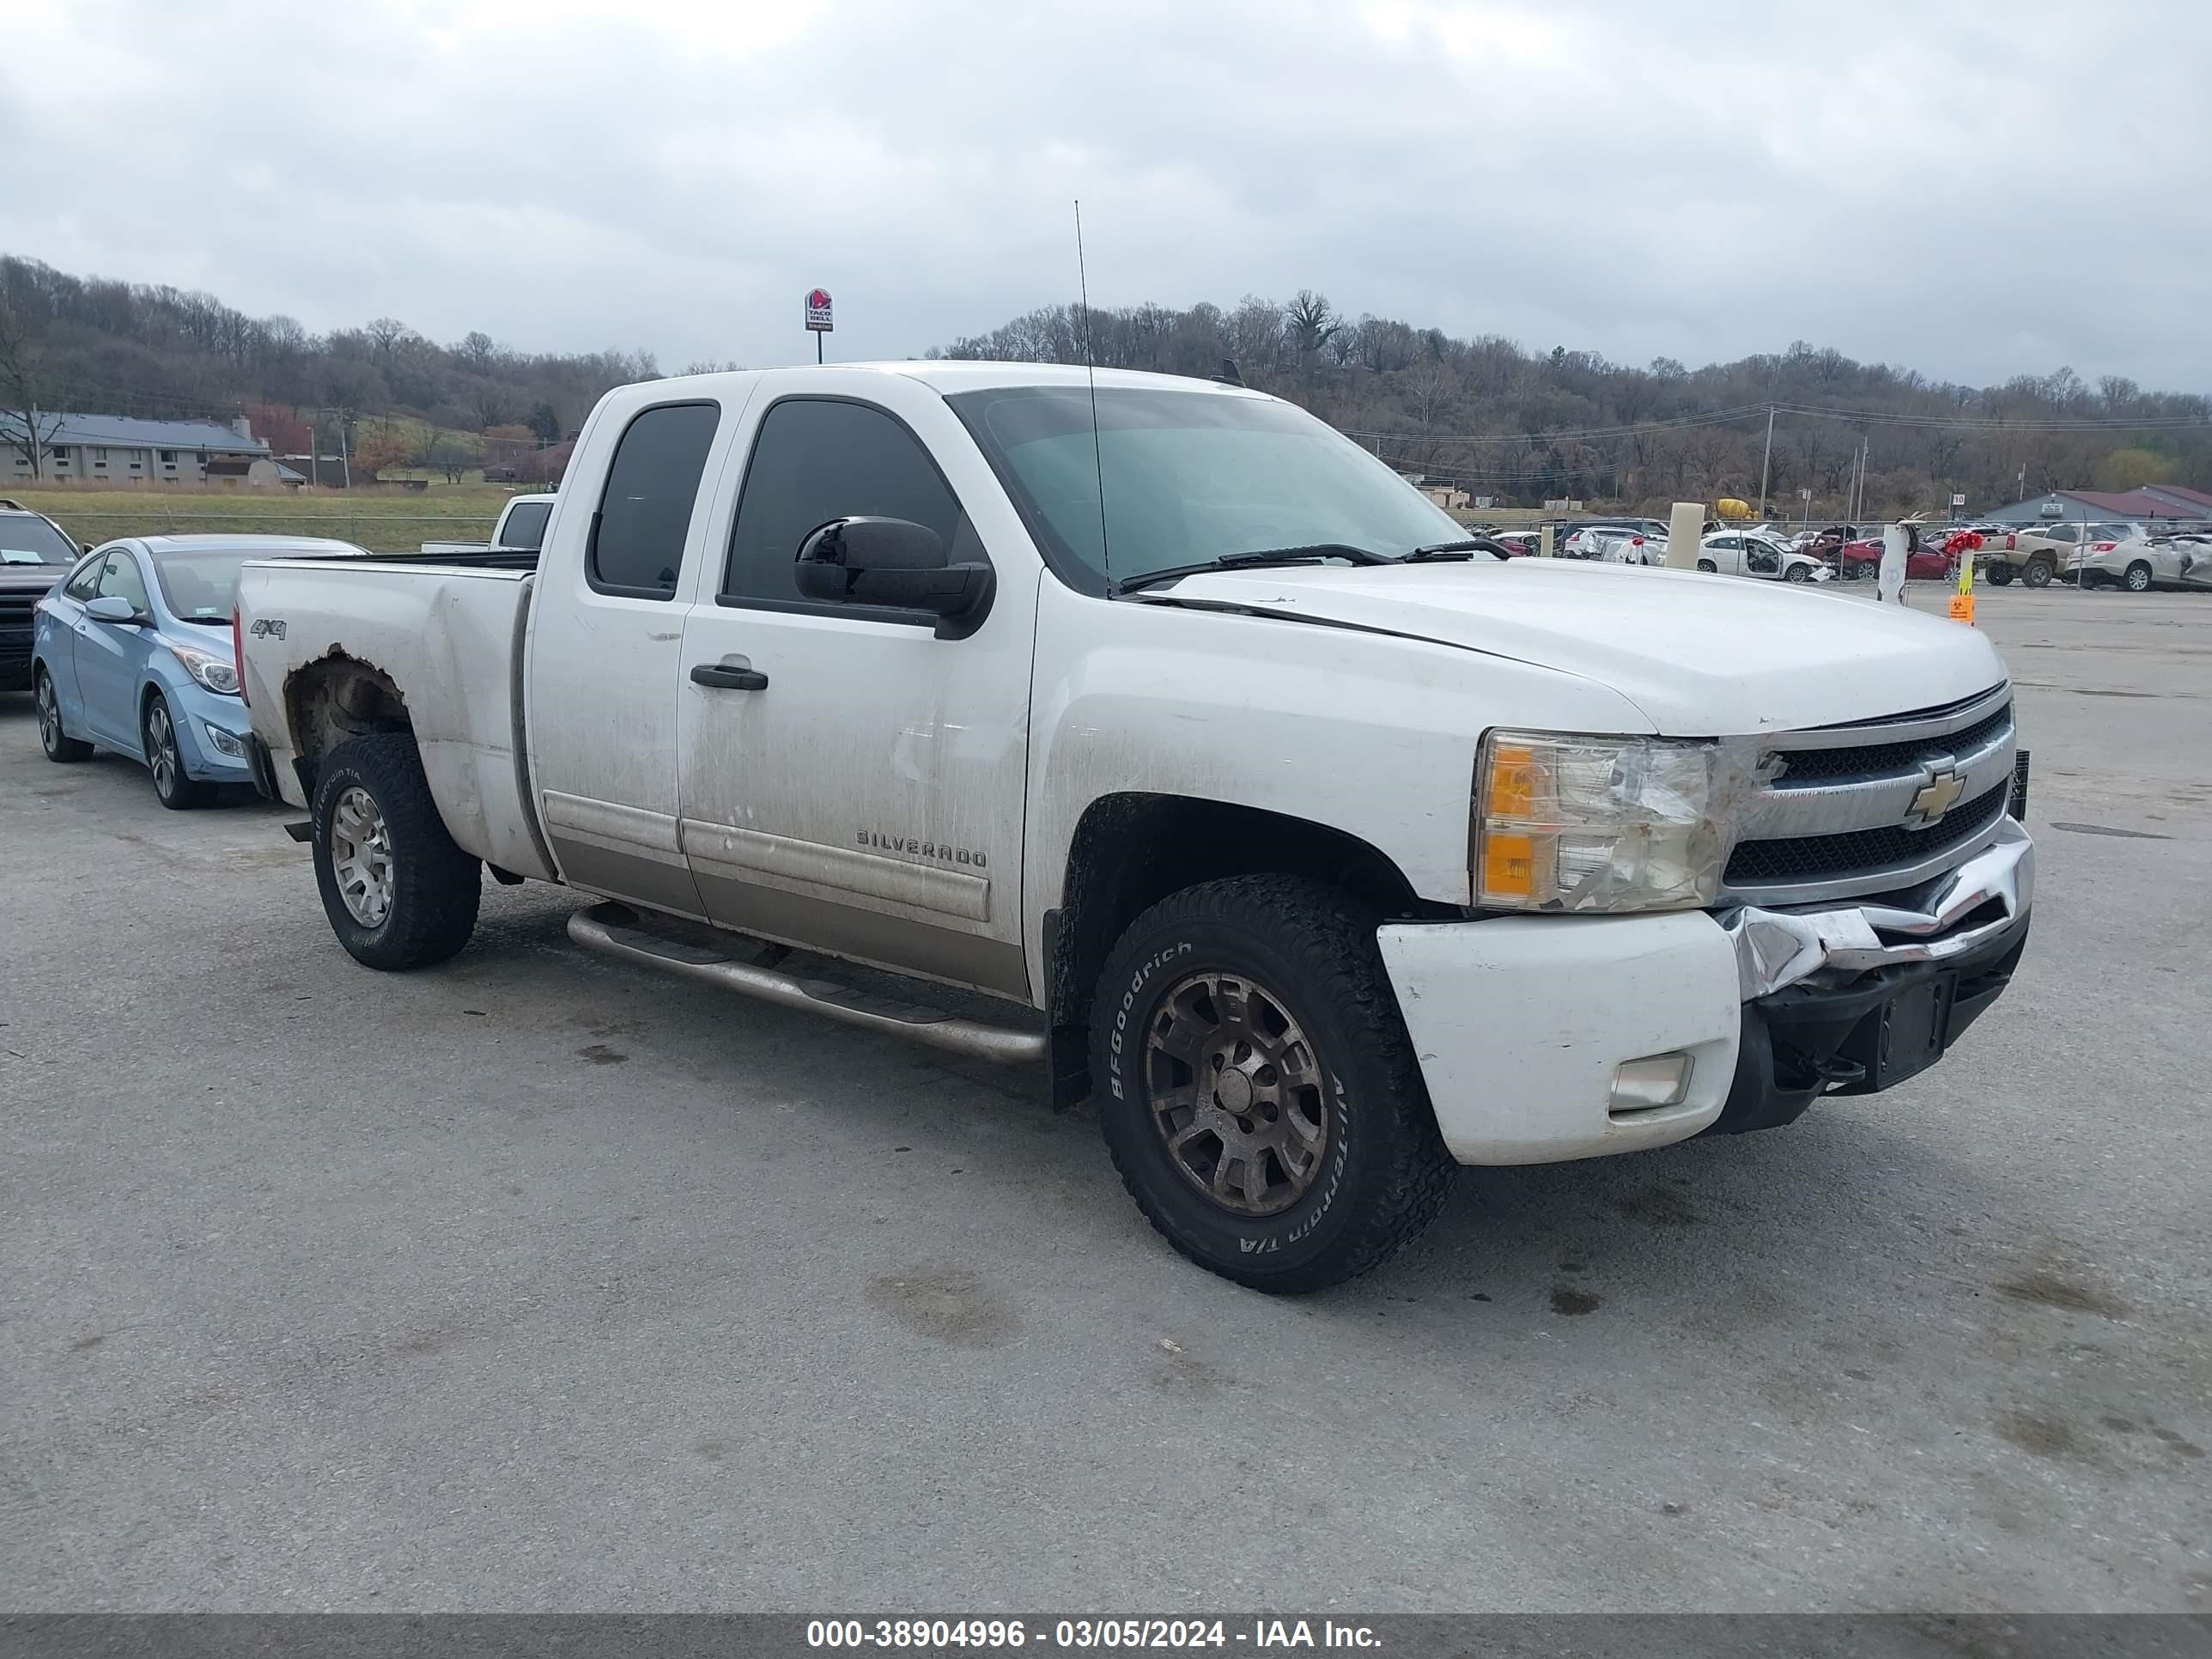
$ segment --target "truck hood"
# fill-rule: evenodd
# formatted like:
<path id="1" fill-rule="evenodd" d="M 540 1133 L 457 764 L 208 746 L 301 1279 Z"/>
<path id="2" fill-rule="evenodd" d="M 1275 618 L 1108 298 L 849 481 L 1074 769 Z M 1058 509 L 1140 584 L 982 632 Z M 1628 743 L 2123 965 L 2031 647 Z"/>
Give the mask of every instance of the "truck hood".
<path id="1" fill-rule="evenodd" d="M 0 592 L 42 593 L 51 589 L 69 574 L 70 567 L 64 565 L 0 564 Z"/>
<path id="2" fill-rule="evenodd" d="M 1202 574 L 1151 592 L 1152 600 L 1230 607 L 1291 619 L 1400 635 L 1571 673 L 1609 686 L 1636 703 L 1662 736 L 1723 736 L 1859 721 L 1962 700 L 2003 681 L 2007 672 L 1993 646 L 1974 629 L 1897 606 L 1872 604 L 1802 586 L 1668 569 L 1555 559 L 1396 567 L 1310 567 Z"/>

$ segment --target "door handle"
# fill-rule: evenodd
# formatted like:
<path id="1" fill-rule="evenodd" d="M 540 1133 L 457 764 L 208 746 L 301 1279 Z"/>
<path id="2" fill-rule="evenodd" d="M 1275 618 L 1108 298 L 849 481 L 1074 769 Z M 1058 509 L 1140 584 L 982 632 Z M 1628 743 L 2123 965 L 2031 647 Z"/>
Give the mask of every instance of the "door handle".
<path id="1" fill-rule="evenodd" d="M 768 676 L 751 668 L 748 659 L 742 656 L 730 656 L 717 663 L 701 663 L 694 665 L 689 674 L 694 683 L 710 688 L 754 690 L 765 689 L 769 684 Z"/>

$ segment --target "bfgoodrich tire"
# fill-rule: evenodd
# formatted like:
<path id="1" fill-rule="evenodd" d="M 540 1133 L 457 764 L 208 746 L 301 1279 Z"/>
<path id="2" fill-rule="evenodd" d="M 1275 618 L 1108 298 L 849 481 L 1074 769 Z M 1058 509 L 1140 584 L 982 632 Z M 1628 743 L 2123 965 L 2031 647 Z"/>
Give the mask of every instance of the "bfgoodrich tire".
<path id="1" fill-rule="evenodd" d="M 1093 1070 L 1105 1140 L 1128 1191 L 1157 1231 L 1192 1261 L 1238 1283 L 1270 1293 L 1310 1292 L 1378 1267 L 1429 1224 L 1445 1197 L 1454 1171 L 1375 943 L 1376 919 L 1338 890 L 1304 878 L 1260 875 L 1207 883 L 1172 896 L 1139 917 L 1116 945 L 1102 975 L 1092 1014 Z"/>
<path id="2" fill-rule="evenodd" d="M 481 894 L 481 862 L 453 842 L 437 811 L 410 733 L 385 733 L 349 740 L 331 752 L 319 771 L 312 815 L 313 860 L 324 906 L 334 932 L 348 952 L 365 965 L 385 970 L 407 970 L 446 961 L 464 948 L 474 929 Z"/>

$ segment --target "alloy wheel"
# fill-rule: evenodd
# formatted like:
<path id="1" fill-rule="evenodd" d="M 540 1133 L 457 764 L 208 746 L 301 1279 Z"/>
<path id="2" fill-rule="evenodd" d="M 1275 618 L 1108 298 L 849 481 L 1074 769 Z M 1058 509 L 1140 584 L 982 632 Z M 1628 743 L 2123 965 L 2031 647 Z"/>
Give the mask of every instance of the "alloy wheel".
<path id="1" fill-rule="evenodd" d="M 1188 976 L 1176 985 L 1158 1006 L 1146 1036 L 1145 1085 L 1152 1121 L 1177 1171 L 1215 1204 L 1241 1216 L 1279 1214 L 1305 1196 L 1322 1167 L 1333 1130 L 1323 1069 L 1316 1048 L 1280 999 L 1249 976 L 1210 971 Z"/>
<path id="2" fill-rule="evenodd" d="M 50 755 L 58 751 L 62 734 L 58 701 L 50 677 L 41 673 L 37 683 L 36 708 L 42 744 Z"/>
<path id="3" fill-rule="evenodd" d="M 365 927 L 379 927 L 391 908 L 393 888 L 393 868 L 387 824 L 374 797 L 357 785 L 345 789 L 333 807 L 329 835 L 331 860 L 340 895 L 349 915 Z"/>
<path id="4" fill-rule="evenodd" d="M 147 714 L 148 755 L 156 790 L 166 800 L 175 796 L 183 775 L 172 720 L 165 702 L 156 698 Z"/>

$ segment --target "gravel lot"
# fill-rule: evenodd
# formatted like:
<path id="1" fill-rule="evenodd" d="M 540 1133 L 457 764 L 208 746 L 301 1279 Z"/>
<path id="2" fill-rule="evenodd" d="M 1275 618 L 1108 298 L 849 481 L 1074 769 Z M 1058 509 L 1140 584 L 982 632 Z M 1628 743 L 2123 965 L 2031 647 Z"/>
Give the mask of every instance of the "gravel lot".
<path id="1" fill-rule="evenodd" d="M 490 887 L 477 943 L 448 969 L 390 978 L 356 968 L 329 936 L 304 850 L 259 803 L 169 814 L 131 763 L 46 764 L 26 696 L 0 699 L 0 1599 L 17 1608 L 718 1608 L 798 1610 L 2212 1609 L 2212 599 L 2009 590 L 1979 601 L 2020 684 L 2043 865 L 2037 929 L 2023 976 L 1941 1068 L 1886 1096 L 1822 1105 L 1791 1129 L 1600 1163 L 1464 1175 L 1443 1219 L 1407 1259 L 1346 1290 L 1292 1304 L 1246 1293 L 1183 1264 L 1126 1201 L 1087 1115 L 1051 1114 L 1041 1076 L 997 1072 L 604 962 L 565 940 L 570 895 Z"/>

